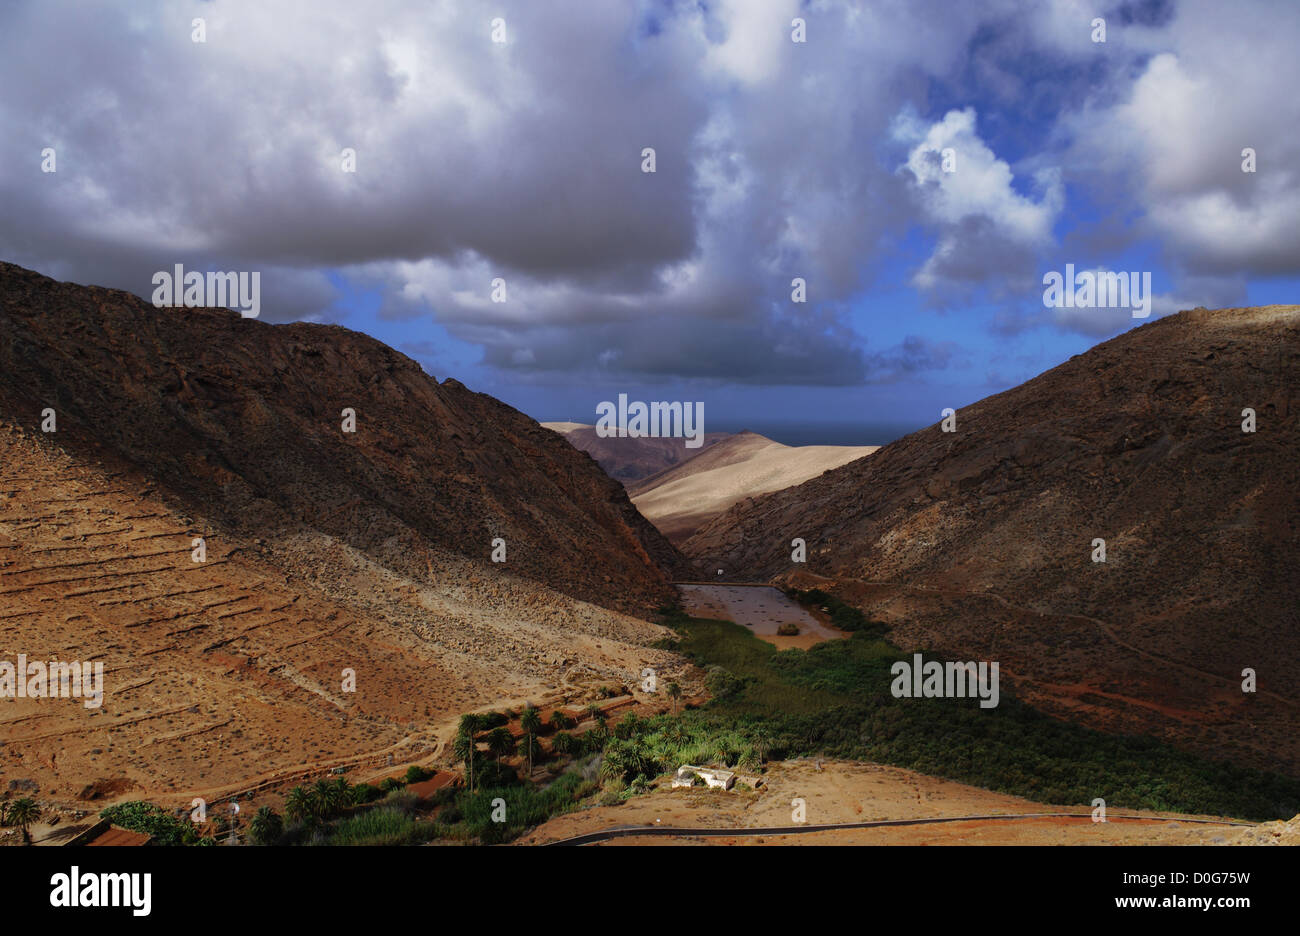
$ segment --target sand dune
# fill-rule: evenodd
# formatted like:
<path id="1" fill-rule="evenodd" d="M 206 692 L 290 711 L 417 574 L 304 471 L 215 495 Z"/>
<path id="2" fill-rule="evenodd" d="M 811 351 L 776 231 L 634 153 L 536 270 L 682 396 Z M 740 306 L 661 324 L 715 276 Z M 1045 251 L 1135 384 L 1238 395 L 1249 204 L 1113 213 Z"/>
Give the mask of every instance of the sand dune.
<path id="1" fill-rule="evenodd" d="M 686 462 L 656 474 L 628 489 L 637 509 L 674 543 L 684 542 L 703 524 L 743 499 L 793 486 L 876 451 L 879 446 L 787 446 L 747 430 L 723 440 Z"/>

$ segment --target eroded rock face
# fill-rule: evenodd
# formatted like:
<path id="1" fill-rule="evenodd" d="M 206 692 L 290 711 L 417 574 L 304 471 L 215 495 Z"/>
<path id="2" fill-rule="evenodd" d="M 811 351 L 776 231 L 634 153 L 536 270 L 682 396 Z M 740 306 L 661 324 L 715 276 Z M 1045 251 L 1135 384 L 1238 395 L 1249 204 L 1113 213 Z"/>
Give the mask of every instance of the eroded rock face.
<path id="1" fill-rule="evenodd" d="M 581 598 L 624 610 L 643 611 L 664 599 L 677 552 L 632 506 L 621 487 L 559 437 L 509 406 L 449 379 L 439 384 L 410 359 L 364 335 L 334 326 L 303 324 L 273 326 L 218 309 L 158 309 L 126 292 L 60 283 L 13 265 L 0 263 L 0 406 L 5 417 L 36 429 L 44 407 L 56 410 L 58 444 L 73 454 L 101 449 L 123 457 L 200 512 L 251 534 L 301 523 L 400 567 L 413 545 L 432 545 L 488 564 L 496 537 L 506 541 L 506 569 Z M 355 433 L 342 432 L 345 408 L 355 411 Z"/>
<path id="2" fill-rule="evenodd" d="M 799 486 L 743 502 L 699 531 L 682 548 L 704 570 L 724 569 L 727 578 L 833 580 L 856 604 L 895 624 L 898 639 L 1003 661 L 1003 670 L 1026 694 L 1056 712 L 1116 730 L 1153 731 L 1217 753 L 1300 773 L 1296 726 L 1300 700 L 1300 427 L 1294 394 L 1300 385 L 1300 306 L 1185 312 L 1125 333 L 1022 385 L 957 411 L 957 432 L 945 433 L 937 424 Z M 1260 673 L 1260 693 L 1244 695 L 1239 686 L 1246 666 Z M 807 540 L 807 566 L 791 563 L 791 539 Z M 1256 412 L 1257 432 L 1241 431 L 1245 407 Z M 1106 562 L 1093 562 L 1094 539 L 1105 539 Z"/>

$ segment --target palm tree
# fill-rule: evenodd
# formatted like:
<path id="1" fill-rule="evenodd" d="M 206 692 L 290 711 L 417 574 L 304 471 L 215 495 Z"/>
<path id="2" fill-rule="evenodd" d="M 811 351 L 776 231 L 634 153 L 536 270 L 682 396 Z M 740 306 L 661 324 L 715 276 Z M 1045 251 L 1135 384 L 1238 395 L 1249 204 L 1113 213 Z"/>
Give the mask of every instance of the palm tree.
<path id="1" fill-rule="evenodd" d="M 610 734 L 607 728 L 601 724 L 581 734 L 583 748 L 586 753 L 594 753 L 603 750 L 609 739 Z"/>
<path id="2" fill-rule="evenodd" d="M 333 784 L 337 793 L 338 801 L 340 807 L 346 807 L 352 805 L 355 801 L 355 792 L 348 780 L 344 777 L 340 776 L 333 780 Z"/>
<path id="3" fill-rule="evenodd" d="M 307 788 L 300 785 L 292 788 L 285 797 L 285 814 L 291 821 L 308 823 L 315 816 L 317 809 L 313 793 Z"/>
<path id="4" fill-rule="evenodd" d="M 529 766 L 530 776 L 536 762 L 542 759 L 544 751 L 537 736 L 533 735 L 524 735 L 519 740 L 519 745 L 516 753 L 527 760 Z"/>
<path id="5" fill-rule="evenodd" d="M 606 781 L 627 779 L 647 772 L 648 766 L 646 759 L 635 742 L 616 739 L 610 742 L 605 749 L 599 770 L 600 777 Z"/>
<path id="6" fill-rule="evenodd" d="M 459 732 L 453 740 L 452 747 L 453 757 L 465 764 L 466 784 L 469 791 L 473 791 L 473 763 L 475 752 L 475 745 L 468 735 Z"/>
<path id="7" fill-rule="evenodd" d="M 557 732 L 552 739 L 552 750 L 556 755 L 567 756 L 572 754 L 576 748 L 576 740 L 573 735 L 566 732 Z"/>
<path id="8" fill-rule="evenodd" d="M 559 709 L 555 709 L 552 713 L 549 720 L 549 723 L 553 730 L 563 730 L 575 727 L 575 721 L 569 714 Z"/>
<path id="9" fill-rule="evenodd" d="M 604 713 L 599 703 L 593 701 L 584 708 L 584 712 L 587 718 L 595 719 L 599 720 Z"/>
<path id="10" fill-rule="evenodd" d="M 673 715 L 676 715 L 677 704 L 682 695 L 682 690 L 679 684 L 675 682 L 669 682 L 666 687 L 666 691 L 672 703 Z"/>
<path id="11" fill-rule="evenodd" d="M 645 720 L 634 712 L 629 712 L 616 726 L 614 731 L 616 736 L 622 739 L 627 739 L 632 738 L 645 730 Z"/>
<path id="12" fill-rule="evenodd" d="M 31 798 L 22 798 L 13 802 L 8 811 L 8 820 L 10 824 L 20 826 L 24 843 L 31 846 L 32 840 L 28 829 L 29 825 L 39 820 L 41 813 L 41 809 Z"/>
<path id="13" fill-rule="evenodd" d="M 343 804 L 342 799 L 342 792 L 336 784 L 328 780 L 322 779 L 316 782 L 312 789 L 313 799 L 320 818 L 329 818 L 336 814 Z"/>
<path id="14" fill-rule="evenodd" d="M 533 757 L 536 733 L 541 729 L 541 717 L 537 708 L 530 705 L 523 710 L 520 717 L 520 724 L 526 738 L 526 748 L 528 757 L 529 775 L 531 779 L 533 768 Z"/>
<path id="15" fill-rule="evenodd" d="M 482 724 L 481 716 L 475 713 L 468 713 L 461 716 L 457 737 L 453 743 L 453 751 L 455 756 L 466 764 L 467 777 L 470 793 L 474 788 L 474 764 L 477 754 L 477 742 L 475 736 Z"/>
<path id="16" fill-rule="evenodd" d="M 253 817 L 250 824 L 250 837 L 257 845 L 272 845 L 280 838 L 283 832 L 283 823 L 281 818 L 270 806 L 262 806 Z"/>
<path id="17" fill-rule="evenodd" d="M 498 769 L 500 768 L 502 756 L 508 756 L 514 752 L 516 744 L 513 736 L 505 726 L 499 726 L 490 732 L 487 739 L 489 751 L 496 757 Z"/>

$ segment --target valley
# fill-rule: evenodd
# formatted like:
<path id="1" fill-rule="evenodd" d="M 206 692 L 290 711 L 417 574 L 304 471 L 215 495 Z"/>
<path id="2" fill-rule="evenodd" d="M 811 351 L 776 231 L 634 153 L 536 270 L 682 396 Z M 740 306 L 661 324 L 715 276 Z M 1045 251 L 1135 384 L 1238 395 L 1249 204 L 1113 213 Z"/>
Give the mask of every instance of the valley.
<path id="1" fill-rule="evenodd" d="M 632 821 L 781 829 L 777 798 L 808 789 L 830 824 L 937 818 L 945 821 L 770 836 L 854 842 L 1231 842 L 1229 834 L 1178 817 L 1262 821 L 1300 812 L 1291 671 L 1294 576 L 1264 575 L 1263 559 L 1290 570 L 1294 479 L 1287 396 L 1255 398 L 1262 422 L 1254 439 L 1219 417 L 1293 368 L 1296 307 L 1187 313 L 1129 333 L 1021 387 L 957 412 L 955 434 L 928 428 L 883 447 L 784 446 L 753 433 L 709 437 L 694 455 L 677 439 L 605 438 L 596 462 L 573 424 L 549 429 L 451 379 L 438 383 L 397 352 L 340 328 L 256 323 L 219 309 L 153 310 L 129 294 L 61 283 L 3 264 L 5 335 L 0 350 L 0 656 L 93 663 L 104 675 L 100 705 L 69 698 L 7 698 L 0 713 L 0 779 L 11 794 L 36 798 L 65 825 L 42 828 L 41 842 L 55 845 L 105 807 L 183 812 L 194 798 L 288 813 L 314 789 L 319 816 L 297 813 L 286 841 L 552 841 Z M 898 698 L 890 667 L 921 652 L 947 660 L 995 661 L 1003 682 L 1001 699 Z M 761 785 L 741 795 L 672 791 L 669 775 L 684 762 L 740 773 Z M 1098 797 L 1143 816 L 1097 829 L 1070 818 Z M 1090 563 L 1091 535 L 1073 543 L 1059 531 L 1082 515 L 1108 535 L 1106 563 Z M 1119 373 L 1132 349 L 1158 340 L 1165 356 L 1139 376 Z M 1260 377 L 1234 378 L 1244 365 L 1199 366 L 1253 345 Z M 1238 672 L 1246 664 L 1260 671 L 1258 692 L 1242 694 Z M 517 805 L 501 826 L 486 804 L 499 797 Z M 334 783 L 365 802 L 324 805 Z M 1172 490 L 1196 491 L 1196 508 L 1167 501 Z M 551 713 L 541 727 L 525 727 L 525 713 Z M 365 831 L 371 812 L 392 831 Z M 1244 469 L 1205 473 L 1227 458 Z M 1085 386 L 1112 409 L 1079 397 Z"/>

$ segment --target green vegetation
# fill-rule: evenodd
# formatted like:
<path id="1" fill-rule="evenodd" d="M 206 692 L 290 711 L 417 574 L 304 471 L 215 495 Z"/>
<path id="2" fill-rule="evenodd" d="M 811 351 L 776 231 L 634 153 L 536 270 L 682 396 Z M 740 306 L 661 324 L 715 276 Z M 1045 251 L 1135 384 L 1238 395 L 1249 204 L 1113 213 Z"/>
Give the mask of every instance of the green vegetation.
<path id="1" fill-rule="evenodd" d="M 790 588 L 784 590 L 786 595 L 800 604 L 822 610 L 829 614 L 832 625 L 841 630 L 849 632 L 862 632 L 874 636 L 884 636 L 889 629 L 887 624 L 872 621 L 860 610 L 844 602 L 835 596 L 819 589 L 801 590 Z"/>
<path id="2" fill-rule="evenodd" d="M 555 709 L 548 719 L 548 723 L 551 729 L 555 731 L 561 731 L 574 728 L 576 725 L 576 719 L 560 709 Z"/>
<path id="3" fill-rule="evenodd" d="M 7 825 L 17 825 L 20 829 L 24 845 L 32 845 L 32 839 L 28 827 L 39 820 L 42 812 L 40 807 L 34 800 L 25 797 L 19 799 L 8 805 L 3 814 L 3 822 Z"/>
<path id="4" fill-rule="evenodd" d="M 368 783 L 363 783 L 352 786 L 352 799 L 355 804 L 367 804 L 383 797 L 386 792 L 377 787 Z"/>
<path id="5" fill-rule="evenodd" d="M 545 755 L 537 737 L 543 730 L 540 712 L 530 706 L 519 714 L 524 737 L 514 740 L 502 716 L 464 715 L 452 749 L 467 768 L 464 788 L 445 787 L 423 804 L 398 779 L 352 787 L 342 777 L 292 788 L 285 799 L 285 819 L 264 806 L 250 823 L 249 840 L 261 844 L 406 845 L 436 839 L 488 843 L 506 842 L 530 828 L 585 803 L 615 804 L 649 789 L 654 779 L 686 762 L 757 772 L 768 759 L 815 755 L 887 763 L 1048 803 L 1085 804 L 1104 796 L 1109 806 L 1268 819 L 1300 813 L 1300 780 L 1208 761 L 1149 738 L 1105 734 L 1052 719 L 1016 699 L 1004 685 L 997 709 L 980 709 L 976 699 L 896 699 L 890 691 L 892 663 L 908 656 L 884 638 L 885 628 L 821 591 L 791 592 L 793 598 L 823 607 L 851 637 L 801 649 L 779 650 L 733 622 L 691 618 L 678 609 L 664 609 L 660 619 L 678 635 L 671 645 L 705 670 L 712 699 L 706 706 L 677 712 L 681 686 L 665 685 L 673 712 L 646 718 L 630 712 L 612 726 L 596 702 L 584 710 L 595 724 L 582 733 L 557 730 L 574 724 L 557 711 L 550 716 L 551 754 Z M 193 826 L 146 802 L 111 807 L 102 814 L 123 827 L 150 833 L 160 845 L 198 842 Z M 546 756 L 552 762 L 549 779 L 532 783 L 533 767 Z M 412 766 L 405 776 L 410 783 L 425 779 L 428 772 Z M 516 768 L 504 761 L 513 754 L 526 763 Z"/>
<path id="6" fill-rule="evenodd" d="M 272 845 L 279 841 L 283 833 L 283 822 L 280 816 L 270 806 L 263 806 L 255 814 L 250 824 L 250 838 L 253 843 L 259 845 Z"/>
<path id="7" fill-rule="evenodd" d="M 157 805 L 143 801 L 131 801 L 106 808 L 100 813 L 101 817 L 122 828 L 151 836 L 151 845 L 188 845 L 200 843 L 200 837 L 193 823 L 186 818 L 177 817 Z"/>
<path id="8" fill-rule="evenodd" d="M 412 810 L 402 805 L 381 805 L 344 818 L 328 833 L 324 844 L 337 845 L 409 845 L 422 843 L 435 836 L 437 831 L 433 824 L 416 819 Z"/>
<path id="9" fill-rule="evenodd" d="M 729 688 L 695 716 L 718 732 L 730 731 L 749 741 L 761 730 L 774 757 L 819 755 L 888 763 L 1048 803 L 1086 803 L 1103 796 L 1110 806 L 1234 816 L 1261 821 L 1300 813 L 1300 781 L 1280 775 L 1210 761 L 1150 738 L 1106 734 L 1052 719 L 1016 699 L 1004 684 L 998 708 L 982 710 L 974 699 L 895 699 L 890 692 L 892 662 L 910 656 L 874 634 L 875 626 L 859 626 L 848 640 L 827 641 L 807 650 L 778 650 L 732 622 L 694 619 L 674 609 L 661 620 L 680 634 L 678 649 L 710 671 L 709 681 Z M 809 591 L 833 611 L 835 606 Z M 689 725 L 693 712 L 681 718 Z"/>
<path id="10" fill-rule="evenodd" d="M 510 840 L 525 830 L 573 808 L 599 788 L 594 780 L 586 778 L 581 770 L 569 770 L 547 785 L 520 784 L 482 789 L 472 794 L 462 791 L 444 820 L 458 819 L 458 827 L 444 835 L 475 838 L 486 845 Z M 492 818 L 494 813 L 505 821 L 497 822 Z"/>
<path id="11" fill-rule="evenodd" d="M 520 715 L 520 724 L 524 733 L 523 744 L 528 762 L 529 776 L 532 777 L 534 757 L 539 753 L 536 737 L 541 727 L 541 719 L 540 714 L 534 706 L 527 706 Z"/>

